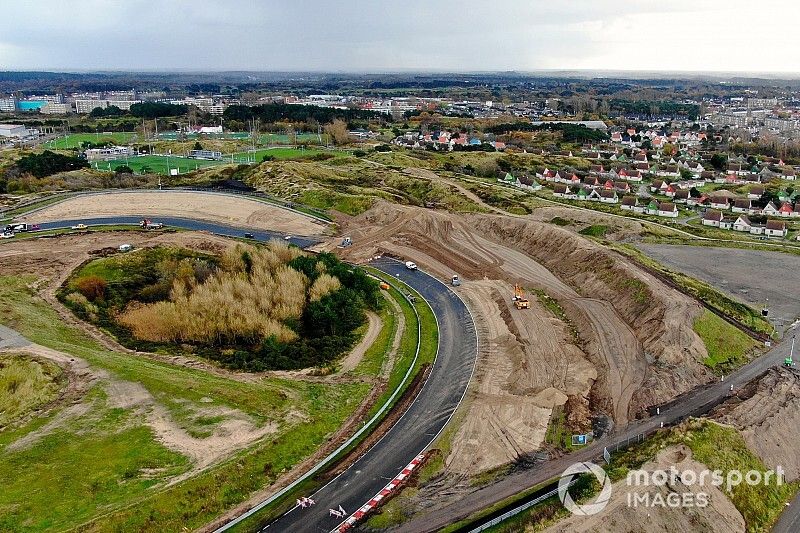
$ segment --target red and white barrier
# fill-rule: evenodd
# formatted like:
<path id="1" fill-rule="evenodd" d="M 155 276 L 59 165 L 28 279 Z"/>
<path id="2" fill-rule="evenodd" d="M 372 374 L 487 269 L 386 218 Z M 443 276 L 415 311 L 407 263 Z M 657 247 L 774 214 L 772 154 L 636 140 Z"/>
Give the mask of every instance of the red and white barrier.
<path id="1" fill-rule="evenodd" d="M 351 529 L 354 525 L 379 506 L 382 500 L 386 499 L 392 495 L 413 472 L 424 460 L 426 454 L 422 453 L 417 456 L 393 479 L 373 497 L 339 525 L 330 532 L 333 533 L 344 533 Z"/>

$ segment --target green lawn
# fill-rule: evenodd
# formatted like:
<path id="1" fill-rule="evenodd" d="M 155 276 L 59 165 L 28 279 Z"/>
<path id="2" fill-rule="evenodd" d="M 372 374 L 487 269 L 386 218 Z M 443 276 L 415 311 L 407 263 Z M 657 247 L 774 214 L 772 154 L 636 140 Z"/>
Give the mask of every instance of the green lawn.
<path id="1" fill-rule="evenodd" d="M 60 530 L 75 527 L 89 520 L 87 531 L 173 531 L 196 528 L 270 483 L 317 449 L 342 424 L 372 388 L 368 381 L 328 384 L 269 378 L 244 383 L 196 369 L 106 350 L 84 334 L 62 323 L 54 311 L 26 287 L 34 278 L 0 277 L 0 322 L 18 330 L 35 342 L 80 357 L 119 380 L 140 384 L 167 409 L 174 422 L 198 435 L 211 430 L 217 421 L 202 412 L 210 398 L 215 405 L 244 412 L 258 423 L 276 423 L 278 431 L 205 473 L 169 487 L 163 487 L 163 480 L 187 468 L 186 458 L 164 448 L 155 441 L 139 410 L 110 407 L 100 381 L 89 397 L 93 406 L 89 414 L 73 419 L 51 435 L 20 451 L 6 451 L 3 446 L 43 425 L 47 421 L 39 416 L 22 428 L 0 432 L 0 515 L 4 516 L 0 529 L 21 530 Z M 301 413 L 303 418 L 286 415 L 290 412 Z"/>
<path id="2" fill-rule="evenodd" d="M 223 164 L 230 164 L 230 158 L 226 161 L 205 160 L 174 156 L 144 155 L 146 156 L 132 156 L 127 159 L 123 159 L 107 161 L 100 161 L 91 163 L 92 167 L 101 170 L 111 171 L 120 166 L 128 165 L 135 173 L 153 173 L 166 175 L 170 174 L 170 169 L 177 169 L 178 173 L 182 174 L 200 169 Z"/>
<path id="3" fill-rule="evenodd" d="M 704 360 L 704 364 L 714 370 L 721 372 L 727 372 L 740 366 L 747 362 L 747 356 L 756 346 L 756 342 L 749 336 L 707 309 L 694 321 L 693 328 L 703 341 L 708 351 L 708 357 Z"/>
<path id="4" fill-rule="evenodd" d="M 125 145 L 136 140 L 137 134 L 133 132 L 104 132 L 99 133 L 78 133 L 60 137 L 42 144 L 43 148 L 56 149 L 66 149 L 79 148 L 83 142 L 99 143 L 109 141 L 121 145 Z"/>

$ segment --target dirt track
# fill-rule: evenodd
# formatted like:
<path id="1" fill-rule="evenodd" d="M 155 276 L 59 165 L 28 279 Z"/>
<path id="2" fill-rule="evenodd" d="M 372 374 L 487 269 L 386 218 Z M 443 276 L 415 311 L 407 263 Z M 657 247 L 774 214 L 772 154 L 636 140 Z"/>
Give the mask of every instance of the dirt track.
<path id="1" fill-rule="evenodd" d="M 79 220 L 83 218 L 110 216 L 144 216 L 148 217 L 167 216 L 191 218 L 234 225 L 245 225 L 252 228 L 277 231 L 290 234 L 308 236 L 321 234 L 326 227 L 306 216 L 262 202 L 245 198 L 219 194 L 210 194 L 195 192 L 161 191 L 135 193 L 112 193 L 99 195 L 77 196 L 19 219 L 32 223 L 66 220 Z"/>
<path id="2" fill-rule="evenodd" d="M 479 316 L 477 321 L 483 326 L 481 356 L 461 446 L 456 447 L 448 463 L 462 471 L 467 465 L 485 467 L 505 463 L 512 457 L 539 449 L 552 405 L 563 403 L 565 396 L 576 393 L 588 400 L 590 388 L 595 410 L 605 411 L 616 424 L 625 425 L 642 407 L 666 400 L 712 377 L 701 363 L 707 352 L 692 328 L 693 319 L 701 310 L 699 304 L 664 285 L 595 244 L 555 226 L 521 218 L 491 215 L 459 215 L 381 203 L 371 210 L 344 223 L 345 231 L 353 237 L 354 245 L 342 252 L 349 260 L 362 261 L 381 252 L 409 259 L 446 280 L 455 272 L 468 282 L 459 289 Z M 513 283 L 544 291 L 564 308 L 566 322 L 533 302 L 532 309 L 519 315 L 508 308 Z M 567 352 L 584 367 L 565 365 Z M 529 416 L 522 427 L 509 419 Z M 577 332 L 577 341 L 564 332 L 572 328 Z M 550 386 L 557 394 L 538 396 Z M 486 452 L 475 454 L 478 443 Z"/>

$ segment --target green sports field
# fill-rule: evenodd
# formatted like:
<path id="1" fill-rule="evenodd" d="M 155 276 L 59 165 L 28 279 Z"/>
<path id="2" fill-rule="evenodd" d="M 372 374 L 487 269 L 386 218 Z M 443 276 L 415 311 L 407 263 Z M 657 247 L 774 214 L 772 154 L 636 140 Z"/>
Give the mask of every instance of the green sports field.
<path id="1" fill-rule="evenodd" d="M 297 142 L 304 142 L 319 143 L 319 136 L 315 133 L 297 133 L 295 142 L 295 135 L 292 135 L 291 140 L 287 134 L 277 134 L 269 133 L 267 134 L 261 134 L 259 138 L 259 144 L 264 145 L 288 145 Z M 327 134 L 322 133 L 322 141 L 326 142 L 327 138 Z"/>
<path id="2" fill-rule="evenodd" d="M 70 149 L 80 147 L 81 143 L 86 142 L 98 143 L 108 141 L 118 144 L 127 144 L 128 142 L 136 140 L 137 134 L 133 132 L 106 132 L 104 133 L 86 133 L 72 134 L 54 139 L 43 144 L 44 148 L 55 149 Z"/>
<path id="3" fill-rule="evenodd" d="M 169 175 L 169 169 L 177 169 L 180 174 L 220 164 L 224 162 L 184 158 L 186 157 L 147 155 L 149 156 L 135 156 L 124 159 L 92 162 L 92 167 L 101 170 L 113 170 L 120 166 L 127 165 L 136 173 L 155 173 Z"/>
<path id="4" fill-rule="evenodd" d="M 101 170 L 112 171 L 120 166 L 127 165 L 136 173 L 154 173 L 168 175 L 170 169 L 177 169 L 179 174 L 185 173 L 213 166 L 228 164 L 238 164 L 259 163 L 265 155 L 270 155 L 277 160 L 300 159 L 311 157 L 320 154 L 330 154 L 334 156 L 341 156 L 343 152 L 309 149 L 279 148 L 257 150 L 257 152 L 239 152 L 232 155 L 226 154 L 223 160 L 204 160 L 175 156 L 152 155 L 138 156 L 133 156 L 126 159 L 93 162 L 92 167 Z"/>

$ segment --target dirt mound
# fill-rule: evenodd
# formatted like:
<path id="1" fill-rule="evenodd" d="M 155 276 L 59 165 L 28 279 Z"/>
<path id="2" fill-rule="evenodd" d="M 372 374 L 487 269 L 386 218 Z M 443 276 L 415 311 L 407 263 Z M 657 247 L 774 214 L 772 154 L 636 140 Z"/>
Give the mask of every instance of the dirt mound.
<path id="1" fill-rule="evenodd" d="M 84 218 L 108 216 L 145 216 L 150 217 L 167 216 L 193 218 L 228 224 L 244 225 L 259 229 L 278 231 L 299 235 L 317 235 L 325 231 L 325 226 L 307 216 L 256 200 L 228 195 L 193 192 L 167 191 L 113 193 L 74 197 L 19 219 L 33 223 L 63 220 L 78 220 Z"/>
<path id="2" fill-rule="evenodd" d="M 598 373 L 579 348 L 574 345 L 567 326 L 534 300 L 530 310 L 515 310 L 506 296 L 512 292 L 511 286 L 503 282 L 473 281 L 464 284 L 459 292 L 474 313 L 481 317 L 478 326 L 483 341 L 476 370 L 475 387 L 470 396 L 468 413 L 453 442 L 451 453 L 446 462 L 447 468 L 456 473 L 467 473 L 491 469 L 513 461 L 540 448 L 543 444 L 553 406 L 563 406 L 570 395 L 587 396 Z"/>
<path id="3" fill-rule="evenodd" d="M 770 370 L 746 388 L 743 394 L 744 398 L 734 398 L 719 406 L 711 415 L 716 421 L 734 426 L 739 430 L 748 446 L 768 467 L 775 468 L 779 465 L 784 469 L 786 480 L 790 482 L 800 478 L 800 457 L 797 453 L 797 443 L 800 438 L 800 372 L 783 367 L 777 367 Z"/>
<path id="4" fill-rule="evenodd" d="M 745 520 L 727 496 L 717 487 L 710 485 L 684 484 L 679 479 L 661 486 L 636 486 L 628 487 L 624 479 L 614 484 L 612 494 L 605 509 L 598 514 L 586 517 L 574 515 L 544 530 L 548 533 L 581 531 L 586 532 L 630 533 L 644 531 L 714 531 L 718 533 L 737 533 L 745 531 Z M 709 468 L 692 459 L 691 451 L 683 445 L 665 448 L 653 461 L 642 466 L 645 471 L 666 470 L 673 466 L 678 470 L 700 472 Z M 687 494 L 691 492 L 695 494 L 702 492 L 708 495 L 708 506 L 685 506 L 679 509 L 666 506 L 629 505 L 629 493 L 631 502 L 634 494 L 643 495 L 648 493 L 652 499 L 658 495 L 665 500 L 670 493 Z"/>
<path id="5" fill-rule="evenodd" d="M 526 287 L 541 290 L 556 300 L 584 343 L 587 356 L 598 369 L 599 397 L 606 399 L 616 422 L 623 424 L 645 406 L 663 402 L 712 377 L 701 362 L 707 355 L 704 345 L 692 328 L 693 320 L 702 311 L 699 304 L 632 266 L 618 255 L 569 231 L 555 226 L 521 218 L 479 214 L 457 215 L 410 207 L 397 206 L 382 202 L 350 222 L 345 229 L 356 244 L 344 253 L 352 260 L 364 260 L 377 253 L 387 253 L 414 259 L 418 264 L 446 279 L 456 272 L 466 279 L 490 279 L 522 284 Z"/>

